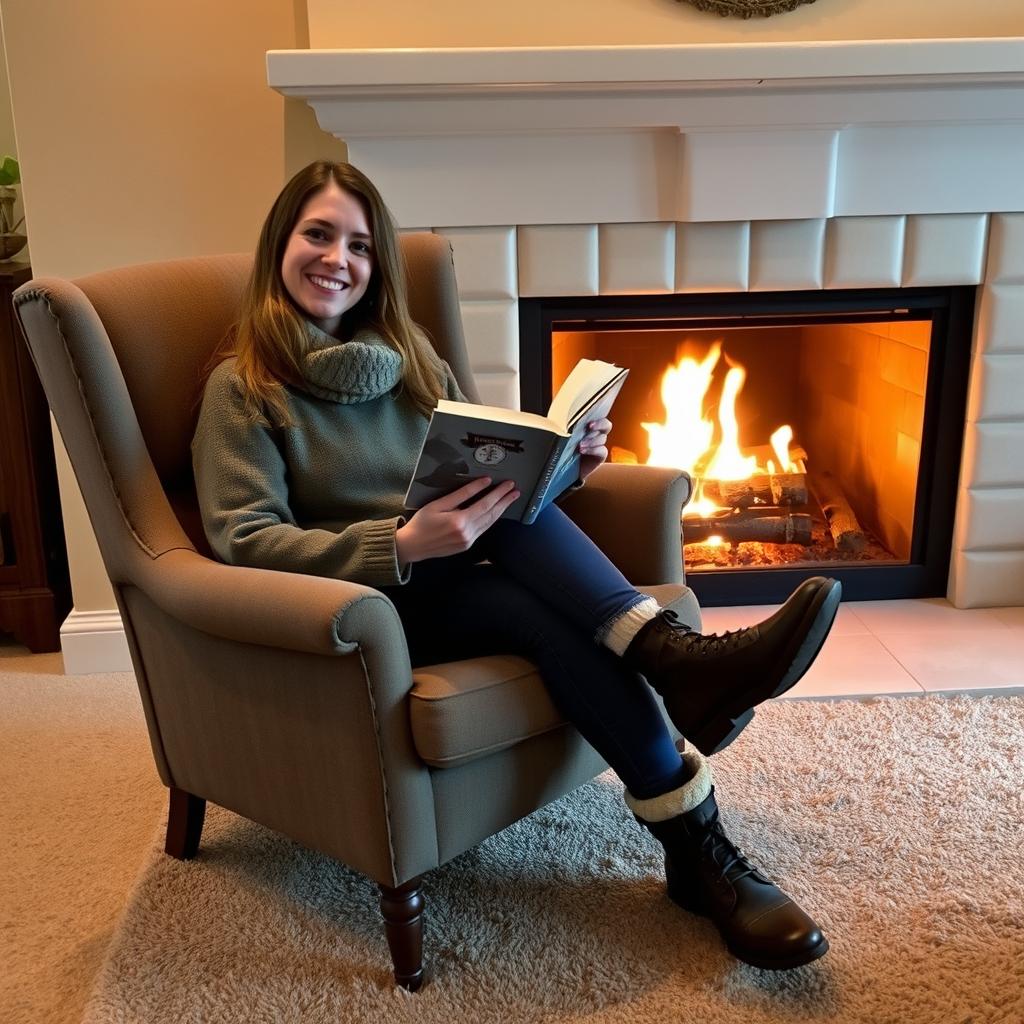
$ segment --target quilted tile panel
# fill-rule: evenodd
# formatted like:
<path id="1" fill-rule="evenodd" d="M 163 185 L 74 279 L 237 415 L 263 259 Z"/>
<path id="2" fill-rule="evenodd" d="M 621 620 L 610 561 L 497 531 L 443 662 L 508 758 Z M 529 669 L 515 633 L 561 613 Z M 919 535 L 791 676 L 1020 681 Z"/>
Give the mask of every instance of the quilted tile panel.
<path id="1" fill-rule="evenodd" d="M 601 294 L 646 294 L 671 292 L 674 288 L 675 225 L 671 223 L 644 223 L 640 224 L 602 224 L 599 229 L 599 285 Z"/>
<path id="2" fill-rule="evenodd" d="M 906 218 L 902 287 L 967 285 L 980 283 L 984 276 L 988 222 L 988 216 L 984 214 L 951 214 L 947 215 L 917 215 Z"/>
<path id="3" fill-rule="evenodd" d="M 519 360 L 518 303 L 513 300 L 501 301 L 462 301 L 460 305 L 470 363 L 474 372 L 498 372 L 507 371 L 518 372 Z"/>
<path id="4" fill-rule="evenodd" d="M 451 240 L 460 298 L 469 300 L 512 299 L 517 298 L 516 241 L 516 229 L 512 227 L 471 227 L 467 228 L 435 228 L 435 232 Z"/>
<path id="5" fill-rule="evenodd" d="M 726 292 L 745 291 L 748 286 L 748 271 L 750 247 L 750 223 L 744 222 L 677 223 L 675 227 L 675 291 L 680 292 Z"/>
<path id="6" fill-rule="evenodd" d="M 899 287 L 902 272 L 905 217 L 838 217 L 828 221 L 826 235 L 824 284 L 826 288 Z"/>
<path id="7" fill-rule="evenodd" d="M 519 295 L 525 297 L 597 295 L 599 283 L 598 260 L 598 226 L 590 224 L 576 225 L 537 225 L 520 227 L 517 232 Z"/>
<path id="8" fill-rule="evenodd" d="M 749 286 L 750 291 L 812 289 L 822 289 L 826 224 L 824 219 L 789 221 L 760 221 L 751 224 Z"/>

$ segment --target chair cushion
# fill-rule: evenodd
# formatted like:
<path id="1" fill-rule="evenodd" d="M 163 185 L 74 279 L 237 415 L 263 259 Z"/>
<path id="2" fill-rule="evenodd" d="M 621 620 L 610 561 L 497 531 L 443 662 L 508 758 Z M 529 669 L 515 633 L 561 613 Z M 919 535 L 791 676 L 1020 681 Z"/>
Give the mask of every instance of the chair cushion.
<path id="1" fill-rule="evenodd" d="M 511 655 L 495 655 L 439 664 L 414 669 L 410 705 L 411 726 L 415 746 L 421 759 L 433 767 L 446 768 L 468 762 L 564 724 L 564 719 L 555 708 L 535 665 L 526 659 Z"/>
<path id="2" fill-rule="evenodd" d="M 410 705 L 411 726 L 415 747 L 422 760 L 432 767 L 445 768 L 463 764 L 561 726 L 566 721 L 553 704 L 535 664 L 519 656 L 495 655 L 414 668 Z M 641 588 L 678 613 L 695 629 L 700 629 L 699 607 L 691 590 L 678 584 Z"/>

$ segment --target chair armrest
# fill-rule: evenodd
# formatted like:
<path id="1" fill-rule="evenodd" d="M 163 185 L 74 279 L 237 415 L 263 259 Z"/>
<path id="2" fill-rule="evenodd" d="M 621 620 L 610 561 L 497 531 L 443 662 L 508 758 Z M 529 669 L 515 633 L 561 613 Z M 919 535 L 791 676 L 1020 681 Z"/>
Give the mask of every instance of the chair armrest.
<path id="1" fill-rule="evenodd" d="M 398 617 L 390 600 L 372 587 L 336 579 L 228 565 L 210 559 L 190 549 L 171 549 L 145 564 L 136 582 L 162 610 L 185 625 L 224 639 L 315 654 L 336 655 L 350 653 L 367 644 L 390 647 L 405 653 L 405 640 Z"/>
<path id="2" fill-rule="evenodd" d="M 566 495 L 560 502 L 561 507 L 595 542 L 631 582 L 640 584 L 681 583 L 684 577 L 682 557 L 680 523 L 681 512 L 691 495 L 691 480 L 683 470 L 653 466 L 605 463 L 588 477 L 584 486 Z"/>

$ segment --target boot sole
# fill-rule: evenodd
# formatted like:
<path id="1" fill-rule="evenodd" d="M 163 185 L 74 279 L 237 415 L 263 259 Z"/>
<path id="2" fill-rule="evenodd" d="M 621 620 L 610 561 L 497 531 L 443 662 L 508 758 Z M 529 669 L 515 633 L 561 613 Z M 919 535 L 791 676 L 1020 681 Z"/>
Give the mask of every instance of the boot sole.
<path id="1" fill-rule="evenodd" d="M 734 948 L 727 943 L 726 947 L 733 956 L 747 964 L 764 970 L 788 970 L 798 968 L 814 961 L 825 955 L 829 949 L 829 944 L 827 938 L 823 937 L 816 946 L 784 958 L 765 958 L 755 954 L 751 955 Z"/>
<path id="2" fill-rule="evenodd" d="M 705 756 L 710 756 L 723 750 L 733 742 L 754 717 L 754 706 L 788 691 L 799 681 L 813 663 L 825 642 L 838 611 L 843 589 L 838 580 L 830 580 L 819 589 L 804 616 L 803 622 L 811 624 L 797 650 L 792 654 L 789 667 L 776 687 L 768 694 L 749 691 L 741 697 L 740 702 L 707 722 L 701 730 L 685 736 Z"/>

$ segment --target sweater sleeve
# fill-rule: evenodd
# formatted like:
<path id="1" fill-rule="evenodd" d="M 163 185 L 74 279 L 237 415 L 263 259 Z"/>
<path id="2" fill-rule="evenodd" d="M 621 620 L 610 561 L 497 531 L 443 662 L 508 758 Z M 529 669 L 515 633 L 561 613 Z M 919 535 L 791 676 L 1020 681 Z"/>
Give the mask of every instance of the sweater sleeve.
<path id="1" fill-rule="evenodd" d="M 352 523 L 336 534 L 330 530 L 299 527 L 289 504 L 287 468 L 275 430 L 251 421 L 244 413 L 241 391 L 231 372 L 222 363 L 211 375 L 206 387 L 192 448 L 193 467 L 204 530 L 214 553 L 226 563 L 344 579 L 376 587 L 406 583 L 410 570 L 400 571 L 395 548 L 395 530 L 405 522 L 401 517 Z"/>

